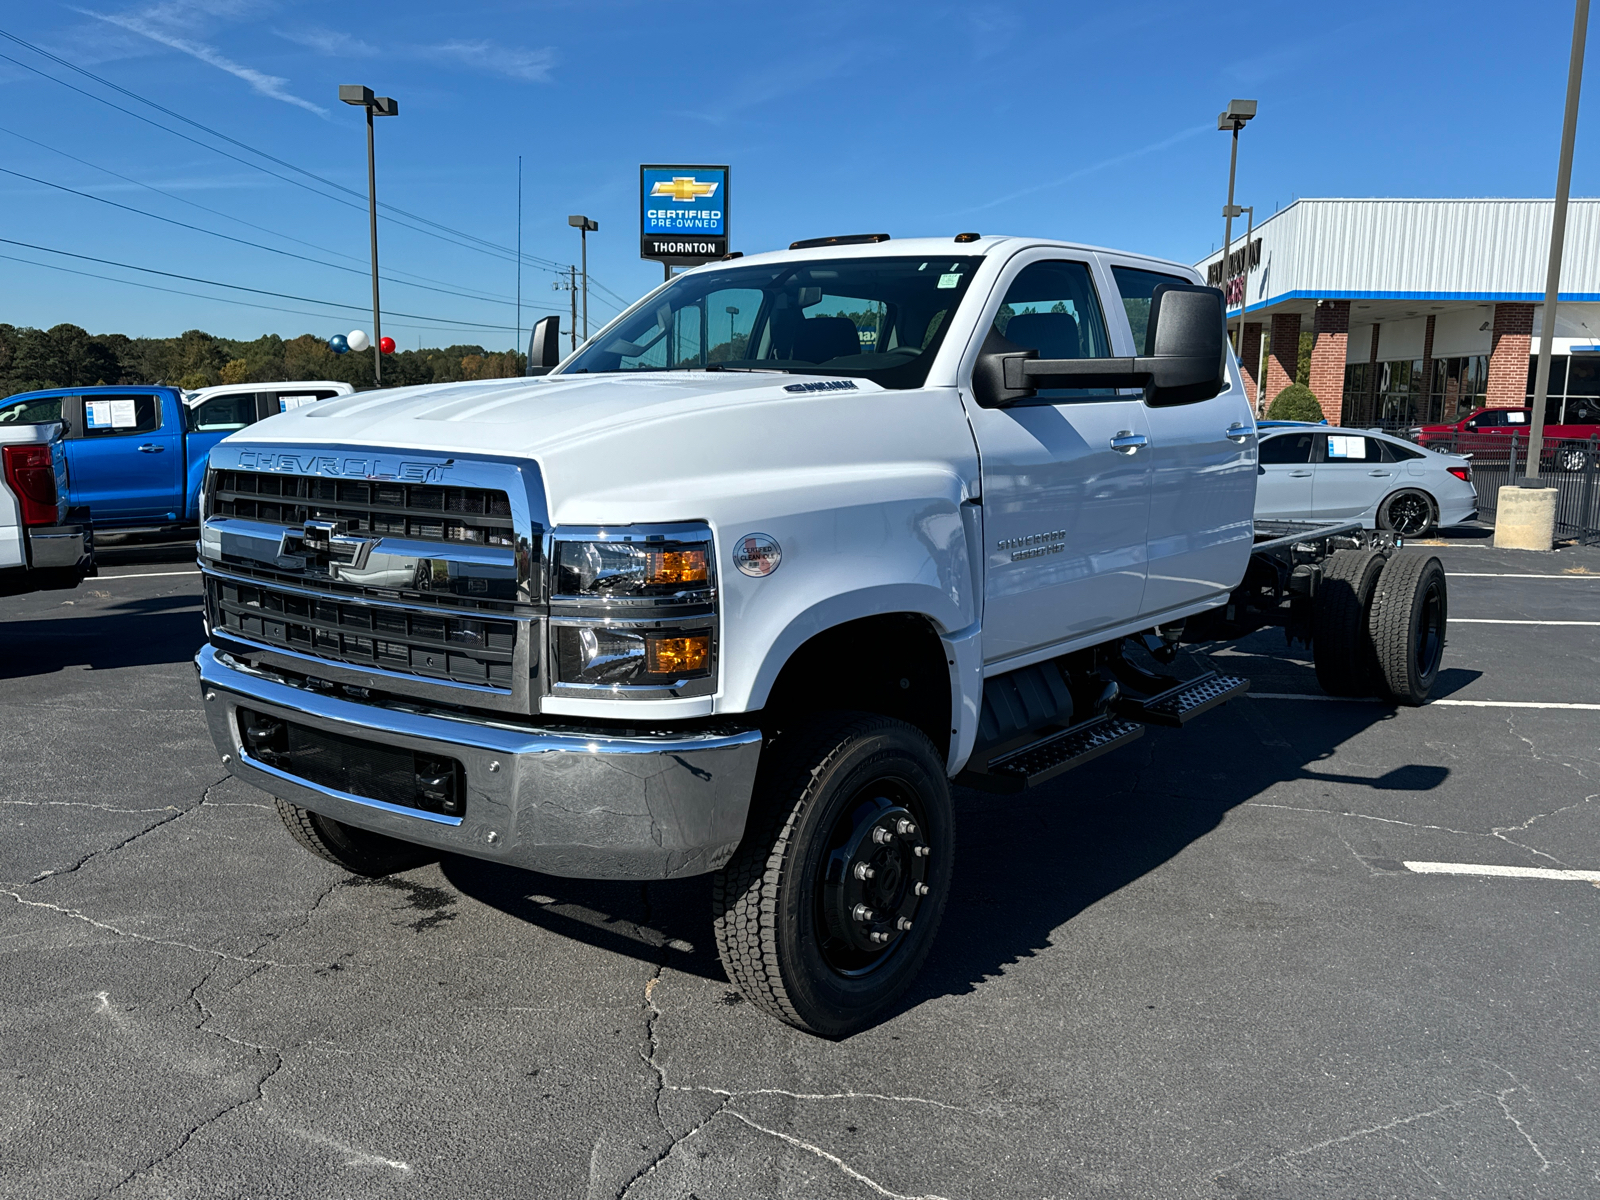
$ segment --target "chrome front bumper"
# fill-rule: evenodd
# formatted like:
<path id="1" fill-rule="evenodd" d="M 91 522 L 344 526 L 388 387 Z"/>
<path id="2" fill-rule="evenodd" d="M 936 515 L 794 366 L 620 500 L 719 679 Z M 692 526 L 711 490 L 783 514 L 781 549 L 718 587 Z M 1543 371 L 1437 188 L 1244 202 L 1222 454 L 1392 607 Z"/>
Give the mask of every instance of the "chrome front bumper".
<path id="1" fill-rule="evenodd" d="M 357 703 L 278 682 L 228 660 L 208 644 L 196 658 L 209 728 L 231 774 L 275 796 L 342 822 L 440 850 L 568 877 L 619 879 L 675 878 L 711 872 L 724 865 L 742 839 L 761 748 L 761 731 L 606 736 L 471 721 Z M 467 798 L 464 817 L 447 817 L 340 792 L 294 777 L 249 756 L 241 740 L 237 710 L 241 707 L 333 733 L 453 758 L 465 767 Z"/>

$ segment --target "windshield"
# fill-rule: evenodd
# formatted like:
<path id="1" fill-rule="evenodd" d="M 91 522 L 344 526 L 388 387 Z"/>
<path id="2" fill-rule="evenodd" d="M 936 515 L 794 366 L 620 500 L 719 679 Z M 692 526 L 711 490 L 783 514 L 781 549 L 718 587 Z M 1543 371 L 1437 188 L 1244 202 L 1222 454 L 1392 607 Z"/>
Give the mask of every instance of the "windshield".
<path id="1" fill-rule="evenodd" d="M 870 257 L 727 267 L 683 276 L 596 339 L 562 373 L 683 370 L 759 370 L 864 377 L 891 389 L 921 387 L 953 314 L 982 259 L 975 257 Z"/>

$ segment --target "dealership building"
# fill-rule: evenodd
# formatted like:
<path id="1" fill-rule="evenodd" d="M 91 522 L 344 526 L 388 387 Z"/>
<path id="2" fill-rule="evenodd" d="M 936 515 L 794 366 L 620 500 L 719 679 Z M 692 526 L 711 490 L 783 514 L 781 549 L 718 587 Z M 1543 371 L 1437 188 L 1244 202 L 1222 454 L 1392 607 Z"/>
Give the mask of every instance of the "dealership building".
<path id="1" fill-rule="evenodd" d="M 1532 402 L 1531 359 L 1548 329 L 1553 338 L 1547 421 L 1600 423 L 1600 200 L 1570 201 L 1559 294 L 1553 324 L 1543 311 L 1553 200 L 1301 199 L 1262 222 L 1233 245 L 1225 273 L 1220 250 L 1196 265 L 1212 284 L 1226 289 L 1230 323 L 1252 401 L 1267 403 L 1295 378 L 1302 332 L 1314 334 L 1308 381 L 1330 423 L 1395 428 L 1456 419 L 1480 407 L 1519 407 Z"/>

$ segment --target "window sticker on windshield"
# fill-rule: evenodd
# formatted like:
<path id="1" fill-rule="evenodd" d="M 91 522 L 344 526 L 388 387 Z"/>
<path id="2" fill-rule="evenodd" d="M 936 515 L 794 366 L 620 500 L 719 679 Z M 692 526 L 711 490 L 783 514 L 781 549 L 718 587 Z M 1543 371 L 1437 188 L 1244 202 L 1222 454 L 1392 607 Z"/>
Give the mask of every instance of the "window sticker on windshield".
<path id="1" fill-rule="evenodd" d="M 1365 438 L 1356 436 L 1339 436 L 1329 435 L 1327 454 L 1330 459 L 1364 459 L 1366 455 Z"/>
<path id="2" fill-rule="evenodd" d="M 279 395 L 280 412 L 285 412 L 306 405 L 314 403 L 318 397 L 314 395 Z"/>
<path id="3" fill-rule="evenodd" d="M 962 276 L 960 273 L 945 273 L 940 276 L 937 286 L 940 289 L 946 289 L 958 287 Z"/>

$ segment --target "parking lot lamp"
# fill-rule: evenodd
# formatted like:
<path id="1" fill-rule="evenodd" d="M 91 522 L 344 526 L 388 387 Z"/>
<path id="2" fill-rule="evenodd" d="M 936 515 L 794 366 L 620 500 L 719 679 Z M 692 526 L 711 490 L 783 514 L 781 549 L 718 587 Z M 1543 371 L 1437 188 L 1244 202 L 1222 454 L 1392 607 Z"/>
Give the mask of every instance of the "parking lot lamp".
<path id="1" fill-rule="evenodd" d="M 392 116 L 398 113 L 398 102 L 388 97 L 375 97 L 371 89 L 361 85 L 340 85 L 339 100 L 351 105 L 363 107 L 366 113 L 368 164 L 370 252 L 373 307 L 373 331 L 372 335 L 375 386 L 381 387 L 381 326 L 379 288 L 377 222 L 375 193 L 374 116 Z"/>
<path id="2" fill-rule="evenodd" d="M 586 232 L 599 230 L 598 222 L 582 215 L 572 215 L 568 217 L 569 226 L 580 229 L 582 273 L 582 310 L 583 336 L 586 341 L 589 335 L 587 305 L 589 286 L 586 261 Z"/>
<path id="3" fill-rule="evenodd" d="M 1534 395 L 1524 478 L 1519 485 L 1526 487 L 1541 487 L 1539 477 L 1552 345 L 1557 330 L 1556 323 L 1559 283 L 1586 35 L 1589 0 L 1576 0 L 1566 100 L 1549 252 L 1540 344 L 1535 377 Z"/>
<path id="4" fill-rule="evenodd" d="M 1257 101 L 1246 99 L 1232 99 L 1218 118 L 1218 130 L 1232 131 L 1227 203 L 1222 211 L 1225 218 L 1225 236 L 1221 262 L 1220 276 L 1225 294 L 1228 275 L 1228 262 L 1231 246 L 1231 222 L 1234 217 L 1243 215 L 1244 210 L 1234 204 L 1235 181 L 1239 132 L 1257 113 Z"/>

